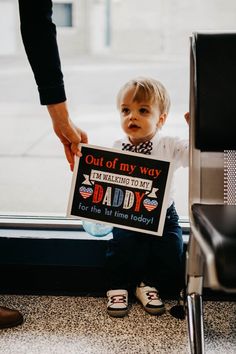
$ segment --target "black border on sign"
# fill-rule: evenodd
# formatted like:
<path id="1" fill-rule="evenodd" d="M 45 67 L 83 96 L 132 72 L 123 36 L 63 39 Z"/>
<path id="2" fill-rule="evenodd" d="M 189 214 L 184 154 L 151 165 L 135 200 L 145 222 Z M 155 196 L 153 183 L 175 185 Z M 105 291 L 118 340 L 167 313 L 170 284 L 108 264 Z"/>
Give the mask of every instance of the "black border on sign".
<path id="1" fill-rule="evenodd" d="M 153 235 L 162 236 L 167 207 L 168 198 L 172 173 L 171 161 L 157 160 L 151 156 L 109 148 L 100 147 L 95 145 L 81 144 L 82 157 L 77 157 L 73 174 L 67 212 L 67 217 L 76 216 L 82 219 L 111 225 L 122 228 Z"/>

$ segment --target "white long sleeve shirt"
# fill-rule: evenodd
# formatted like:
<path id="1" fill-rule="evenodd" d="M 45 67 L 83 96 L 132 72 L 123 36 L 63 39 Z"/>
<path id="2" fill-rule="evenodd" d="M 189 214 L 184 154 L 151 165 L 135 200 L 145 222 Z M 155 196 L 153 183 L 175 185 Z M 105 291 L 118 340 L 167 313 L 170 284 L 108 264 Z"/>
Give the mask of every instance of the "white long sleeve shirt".
<path id="1" fill-rule="evenodd" d="M 188 140 L 184 140 L 179 138 L 180 137 L 164 136 L 158 132 L 151 140 L 153 147 L 150 156 L 155 156 L 157 160 L 167 160 L 172 162 L 173 174 L 174 174 L 176 170 L 180 167 L 187 167 L 189 160 L 189 144 Z M 123 145 L 122 144 L 126 143 L 130 143 L 130 142 L 127 136 L 114 142 L 113 147 L 117 149 L 122 150 Z M 174 177 L 171 182 L 170 192 L 169 197 L 168 203 L 168 207 L 173 203 L 174 199 Z"/>

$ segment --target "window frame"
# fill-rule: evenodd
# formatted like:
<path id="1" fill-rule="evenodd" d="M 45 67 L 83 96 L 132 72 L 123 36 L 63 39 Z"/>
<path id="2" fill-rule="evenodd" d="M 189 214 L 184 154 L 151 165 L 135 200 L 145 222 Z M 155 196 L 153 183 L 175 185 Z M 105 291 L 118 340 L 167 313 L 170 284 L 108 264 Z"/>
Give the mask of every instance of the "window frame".
<path id="1" fill-rule="evenodd" d="M 84 230 L 82 225 L 82 221 L 77 218 L 69 218 L 57 216 L 37 216 L 9 215 L 0 215 L 0 230 L 14 230 L 16 234 L 18 230 L 31 230 L 32 234 L 32 237 L 34 237 L 34 232 L 38 231 L 38 230 L 50 232 L 51 231 L 62 231 L 66 233 L 64 239 L 67 239 L 66 232 L 74 232 L 78 231 L 82 233 L 80 237 L 76 237 L 76 239 L 82 239 L 90 237 Z M 182 229 L 183 234 L 184 242 L 188 242 L 190 230 L 190 223 L 188 219 L 181 219 L 180 217 L 179 223 Z M 111 238 L 106 236 L 107 237 L 98 238 L 94 237 L 93 240 L 103 240 Z M 53 236 L 48 238 L 58 238 Z"/>

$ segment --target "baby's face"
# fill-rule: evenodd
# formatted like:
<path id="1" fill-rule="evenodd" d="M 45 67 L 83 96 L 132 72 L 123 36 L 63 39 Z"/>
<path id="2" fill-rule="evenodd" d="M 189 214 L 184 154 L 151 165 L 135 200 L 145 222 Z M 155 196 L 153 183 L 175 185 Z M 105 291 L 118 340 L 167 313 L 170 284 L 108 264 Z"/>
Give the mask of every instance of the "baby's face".
<path id="1" fill-rule="evenodd" d="M 124 131 L 128 136 L 131 142 L 136 145 L 142 142 L 152 139 L 156 132 L 158 127 L 159 120 L 161 115 L 159 107 L 157 103 L 152 104 L 146 101 L 142 101 L 138 102 L 133 100 L 135 88 L 127 88 L 120 97 L 119 108 L 121 120 L 121 126 Z"/>

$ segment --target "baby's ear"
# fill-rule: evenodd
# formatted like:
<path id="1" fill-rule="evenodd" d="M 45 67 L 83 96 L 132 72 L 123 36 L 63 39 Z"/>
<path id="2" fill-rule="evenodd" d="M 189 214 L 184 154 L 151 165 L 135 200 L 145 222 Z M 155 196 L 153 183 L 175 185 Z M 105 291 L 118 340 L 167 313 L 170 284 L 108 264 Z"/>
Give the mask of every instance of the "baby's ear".
<path id="1" fill-rule="evenodd" d="M 167 113 L 162 113 L 159 118 L 158 123 L 157 121 L 157 126 L 159 129 L 163 127 L 162 126 L 165 124 L 167 117 Z"/>

